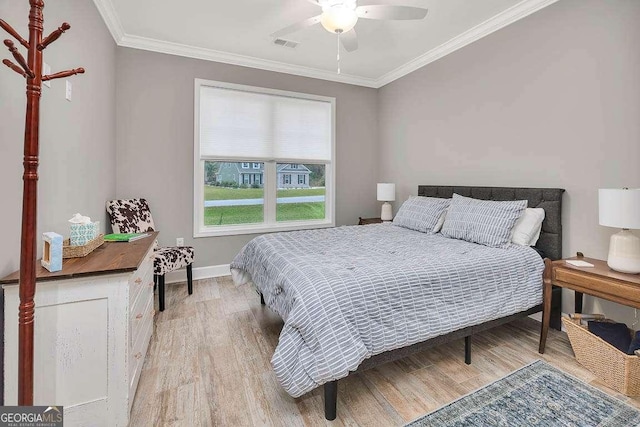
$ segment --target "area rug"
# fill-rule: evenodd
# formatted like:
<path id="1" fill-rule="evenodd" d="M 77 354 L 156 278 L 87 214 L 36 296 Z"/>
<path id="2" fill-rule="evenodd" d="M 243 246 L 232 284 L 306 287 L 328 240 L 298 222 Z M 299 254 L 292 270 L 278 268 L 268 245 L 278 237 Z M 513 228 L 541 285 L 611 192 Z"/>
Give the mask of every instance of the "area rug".
<path id="1" fill-rule="evenodd" d="M 510 374 L 505 377 L 412 422 L 406 425 L 411 427 L 442 426 L 474 427 L 497 426 L 511 427 L 516 426 L 585 426 L 608 426 L 612 427 L 629 426 L 640 426 L 640 411 L 613 397 L 553 367 L 542 361 L 538 360 Z"/>

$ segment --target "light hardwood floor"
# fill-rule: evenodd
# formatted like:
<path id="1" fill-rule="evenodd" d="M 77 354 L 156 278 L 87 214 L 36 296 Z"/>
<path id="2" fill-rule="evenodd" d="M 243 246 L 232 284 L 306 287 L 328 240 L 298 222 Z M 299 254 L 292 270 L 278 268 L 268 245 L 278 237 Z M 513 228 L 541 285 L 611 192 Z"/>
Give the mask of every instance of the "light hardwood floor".
<path id="1" fill-rule="evenodd" d="M 131 426 L 319 426 L 394 426 L 401 425 L 489 383 L 539 358 L 640 408 L 640 398 L 630 399 L 607 388 L 576 362 L 565 334 L 551 330 L 545 355 L 538 355 L 539 323 L 528 318 L 473 337 L 473 363 L 469 366 L 464 364 L 464 344 L 461 340 L 339 380 L 338 417 L 334 422 L 324 421 L 322 387 L 300 398 L 293 399 L 280 387 L 270 366 L 270 359 L 276 346 L 282 323 L 278 316 L 260 304 L 259 296 L 249 287 L 236 288 L 229 277 L 195 281 L 193 295 L 187 296 L 186 284 L 167 285 L 166 310 L 157 314 L 155 328 L 131 413 Z"/>

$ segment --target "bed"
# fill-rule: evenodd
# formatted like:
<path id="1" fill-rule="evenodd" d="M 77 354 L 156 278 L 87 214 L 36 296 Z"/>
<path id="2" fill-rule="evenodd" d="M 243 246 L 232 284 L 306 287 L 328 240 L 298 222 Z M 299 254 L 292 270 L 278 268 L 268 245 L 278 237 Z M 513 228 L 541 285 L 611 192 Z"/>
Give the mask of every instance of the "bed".
<path id="1" fill-rule="evenodd" d="M 253 282 L 265 303 L 283 318 L 284 324 L 272 362 L 278 380 L 291 396 L 296 397 L 324 384 L 325 417 L 330 420 L 336 417 L 337 381 L 351 373 L 401 358 L 434 345 L 465 337 L 465 362 L 470 363 L 470 338 L 472 334 L 539 311 L 542 298 L 542 274 L 545 267 L 541 256 L 531 248 L 519 246 L 498 249 L 432 234 L 421 233 L 391 224 L 377 224 L 264 235 L 253 239 L 236 257 L 231 266 L 236 283 Z M 529 207 L 542 207 L 546 213 L 537 247 L 549 259 L 561 258 L 561 210 L 563 189 L 419 186 L 418 195 L 450 199 L 454 192 L 463 196 L 487 200 L 527 200 Z"/>

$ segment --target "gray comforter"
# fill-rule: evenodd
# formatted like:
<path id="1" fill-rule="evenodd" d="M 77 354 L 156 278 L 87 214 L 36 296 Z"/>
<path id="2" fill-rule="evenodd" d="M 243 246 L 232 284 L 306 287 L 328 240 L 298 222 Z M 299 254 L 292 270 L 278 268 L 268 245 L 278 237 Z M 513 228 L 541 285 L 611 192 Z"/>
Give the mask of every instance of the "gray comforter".
<path id="1" fill-rule="evenodd" d="M 527 247 L 513 246 L 507 249 L 497 249 L 435 235 L 429 235 L 389 224 L 378 224 L 262 235 L 254 239 L 244 247 L 231 264 L 236 283 L 252 280 L 264 297 L 267 304 L 283 318 L 284 324 L 272 362 L 277 377 L 286 391 L 293 397 L 297 397 L 328 381 L 345 377 L 365 359 L 382 352 L 403 347 L 463 328 L 526 310 L 541 303 L 543 262 L 535 251 Z"/>

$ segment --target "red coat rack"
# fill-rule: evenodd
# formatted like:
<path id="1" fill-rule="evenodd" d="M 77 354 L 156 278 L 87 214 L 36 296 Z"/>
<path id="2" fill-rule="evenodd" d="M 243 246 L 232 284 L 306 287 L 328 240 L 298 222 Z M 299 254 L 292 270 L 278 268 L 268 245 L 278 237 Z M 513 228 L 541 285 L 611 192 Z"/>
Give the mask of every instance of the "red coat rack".
<path id="1" fill-rule="evenodd" d="M 68 23 L 64 23 L 43 40 L 43 16 L 44 0 L 29 0 L 30 7 L 29 20 L 29 41 L 25 40 L 7 23 L 0 18 L 0 26 L 28 50 L 27 61 L 22 55 L 12 40 L 5 40 L 4 43 L 12 54 L 18 65 L 7 59 L 1 62 L 26 79 L 27 98 L 24 145 L 23 203 L 22 220 L 19 288 L 20 302 L 19 309 L 18 394 L 18 405 L 33 406 L 33 371 L 35 295 L 36 257 L 37 182 L 38 178 L 37 172 L 39 161 L 39 112 L 42 81 L 68 77 L 77 74 L 84 73 L 84 68 L 79 68 L 48 75 L 41 75 L 43 50 L 71 27 Z"/>

